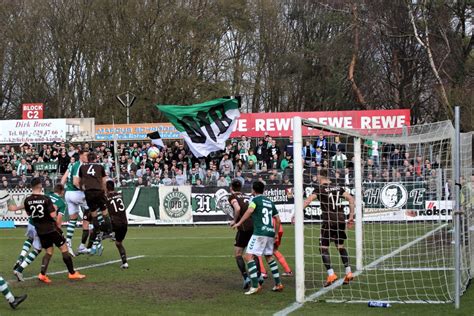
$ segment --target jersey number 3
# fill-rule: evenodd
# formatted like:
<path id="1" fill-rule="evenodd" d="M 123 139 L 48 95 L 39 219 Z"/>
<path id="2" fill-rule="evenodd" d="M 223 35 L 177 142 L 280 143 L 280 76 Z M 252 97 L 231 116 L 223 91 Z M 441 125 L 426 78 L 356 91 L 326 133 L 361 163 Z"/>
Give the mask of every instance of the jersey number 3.
<path id="1" fill-rule="evenodd" d="M 263 208 L 262 211 L 263 214 L 262 221 L 264 225 L 269 225 L 270 223 L 271 218 L 271 214 L 270 210 L 266 209 L 268 208 Z"/>

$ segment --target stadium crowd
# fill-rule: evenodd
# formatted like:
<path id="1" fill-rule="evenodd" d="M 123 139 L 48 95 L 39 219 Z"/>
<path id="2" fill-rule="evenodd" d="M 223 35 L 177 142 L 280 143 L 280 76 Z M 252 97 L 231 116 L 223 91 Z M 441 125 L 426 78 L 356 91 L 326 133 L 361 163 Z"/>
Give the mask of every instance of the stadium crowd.
<path id="1" fill-rule="evenodd" d="M 162 148 L 156 158 L 150 158 L 147 153 L 151 143 L 119 143 L 117 155 L 120 181 L 121 186 L 193 185 L 198 186 L 228 186 L 233 178 L 239 179 L 246 186 L 250 186 L 253 180 L 260 180 L 267 184 L 292 184 L 294 152 L 292 138 L 275 139 L 268 135 L 263 138 L 250 140 L 243 136 L 239 139 L 230 139 L 224 151 L 212 153 L 209 157 L 199 159 L 193 156 L 183 141 L 175 141 Z M 54 143 L 36 146 L 26 143 L 19 146 L 5 145 L 0 148 L 0 175 L 2 179 L 1 188 L 22 188 L 28 186 L 28 177 L 40 176 L 45 187 L 51 187 L 60 175 L 66 171 L 70 163 L 78 159 L 78 151 L 83 150 L 96 152 L 107 173 L 117 181 L 113 143 L 81 144 Z M 363 182 L 396 181 L 400 182 L 427 181 L 429 191 L 436 192 L 436 170 L 440 165 L 440 161 L 431 161 L 420 154 L 416 155 L 402 147 L 368 140 L 363 143 Z M 301 155 L 305 165 L 304 181 L 309 184 L 316 181 L 316 176 L 321 168 L 329 168 L 336 183 L 349 186 L 353 184 L 354 163 L 352 143 L 348 138 L 342 143 L 339 136 L 326 137 L 322 133 L 314 139 L 305 139 Z M 44 168 L 45 163 L 55 167 Z"/>

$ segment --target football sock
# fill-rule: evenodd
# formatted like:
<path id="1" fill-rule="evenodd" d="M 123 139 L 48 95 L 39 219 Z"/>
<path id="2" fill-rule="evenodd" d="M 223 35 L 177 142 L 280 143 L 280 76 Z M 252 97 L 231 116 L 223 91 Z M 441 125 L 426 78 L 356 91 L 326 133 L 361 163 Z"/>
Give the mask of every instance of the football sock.
<path id="1" fill-rule="evenodd" d="M 246 266 L 244 260 L 242 256 L 237 256 L 235 257 L 237 265 L 244 279 L 246 279 L 248 276 L 246 269 Z"/>
<path id="2" fill-rule="evenodd" d="M 43 258 L 42 261 L 41 269 L 41 273 L 42 275 L 46 275 L 47 270 L 50 260 L 52 256 L 53 255 L 49 255 L 51 254 L 46 253 Z"/>
<path id="3" fill-rule="evenodd" d="M 74 274 L 75 272 L 74 268 L 73 267 L 73 263 L 71 255 L 67 252 L 63 252 L 65 253 L 62 253 L 64 263 L 65 263 L 70 274 Z"/>
<path id="4" fill-rule="evenodd" d="M 83 229 L 82 233 L 81 244 L 85 245 L 89 236 L 90 230 L 88 229 Z"/>
<path id="5" fill-rule="evenodd" d="M 28 255 L 22 262 L 21 264 L 16 270 L 21 273 L 22 272 L 23 272 L 26 267 L 33 262 L 38 255 L 41 251 L 42 250 L 39 250 L 33 249 Z"/>
<path id="6" fill-rule="evenodd" d="M 106 215 L 104 216 L 103 217 L 103 221 L 100 225 L 100 228 L 104 233 L 109 234 L 112 232 L 112 226 L 110 218 L 110 216 Z"/>
<path id="7" fill-rule="evenodd" d="M 0 276 L 0 290 L 5 297 L 8 302 L 13 303 L 15 299 L 15 298 L 9 288 L 8 285 L 4 279 Z"/>
<path id="8" fill-rule="evenodd" d="M 260 273 L 265 274 L 267 274 L 263 261 L 261 256 L 258 257 L 259 266 L 260 270 L 259 268 Z"/>
<path id="9" fill-rule="evenodd" d="M 349 267 L 349 258 L 347 250 L 344 248 L 339 248 L 338 251 L 339 249 L 340 256 L 343 263 L 346 268 Z"/>
<path id="10" fill-rule="evenodd" d="M 116 243 L 116 245 L 117 247 L 122 260 L 122 263 L 127 263 L 126 251 L 125 248 L 124 248 L 122 243 Z"/>
<path id="11" fill-rule="evenodd" d="M 253 260 L 252 260 L 247 263 L 248 271 L 249 274 L 252 282 L 252 286 L 253 288 L 257 288 L 258 286 L 258 280 L 256 262 Z"/>
<path id="12" fill-rule="evenodd" d="M 291 271 L 291 269 L 288 264 L 284 256 L 277 250 L 275 252 L 274 250 L 274 255 L 283 268 L 286 273 L 292 272 Z"/>
<path id="13" fill-rule="evenodd" d="M 322 258 L 322 260 L 327 270 L 331 269 L 331 262 L 329 250 L 326 246 L 326 248 L 321 248 L 320 250 Z"/>
<path id="14" fill-rule="evenodd" d="M 257 269 L 257 273 L 259 279 L 261 277 L 260 264 L 258 264 L 256 265 Z M 259 262 L 258 256 L 254 255 L 253 258 L 255 262 Z"/>
<path id="15" fill-rule="evenodd" d="M 18 256 L 18 261 L 22 262 L 30 249 L 32 245 L 32 241 L 31 239 L 27 239 L 26 241 L 25 239 L 19 258 Z"/>
<path id="16" fill-rule="evenodd" d="M 67 228 L 66 239 L 70 242 L 72 239 L 74 234 L 75 226 L 76 228 L 77 219 L 69 219 L 67 226 Z"/>
<path id="17" fill-rule="evenodd" d="M 279 276 L 278 266 L 277 262 L 273 259 L 272 260 L 268 262 L 270 269 L 272 273 L 272 275 L 275 281 L 275 284 L 281 284 L 280 275 Z"/>

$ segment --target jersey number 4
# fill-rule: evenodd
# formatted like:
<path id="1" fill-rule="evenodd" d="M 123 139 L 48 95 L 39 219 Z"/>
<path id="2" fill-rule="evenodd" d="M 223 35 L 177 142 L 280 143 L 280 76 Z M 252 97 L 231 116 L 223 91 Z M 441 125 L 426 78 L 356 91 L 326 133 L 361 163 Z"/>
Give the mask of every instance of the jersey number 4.
<path id="1" fill-rule="evenodd" d="M 95 172 L 96 174 L 95 170 L 94 170 L 92 165 L 90 165 L 87 171 L 87 174 L 94 176 L 95 176 Z"/>
<path id="2" fill-rule="evenodd" d="M 32 211 L 32 218 L 43 218 L 44 216 L 44 206 L 42 205 L 31 205 L 30 208 Z"/>
<path id="3" fill-rule="evenodd" d="M 115 212 L 119 212 L 120 210 L 122 213 L 125 209 L 123 201 L 121 198 L 115 198 L 110 201 L 111 204 L 113 205 Z"/>

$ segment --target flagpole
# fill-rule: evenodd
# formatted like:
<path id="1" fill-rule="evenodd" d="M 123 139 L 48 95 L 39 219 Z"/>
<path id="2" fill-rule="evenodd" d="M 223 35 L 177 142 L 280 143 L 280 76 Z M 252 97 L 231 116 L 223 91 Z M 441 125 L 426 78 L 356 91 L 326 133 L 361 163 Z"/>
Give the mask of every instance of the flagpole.
<path id="1" fill-rule="evenodd" d="M 117 187 L 119 187 L 121 185 L 120 180 L 120 171 L 118 159 L 118 147 L 117 136 L 115 128 L 114 120 L 114 116 L 112 116 L 113 128 L 113 132 L 114 150 L 114 154 L 115 166 L 117 183 Z"/>

